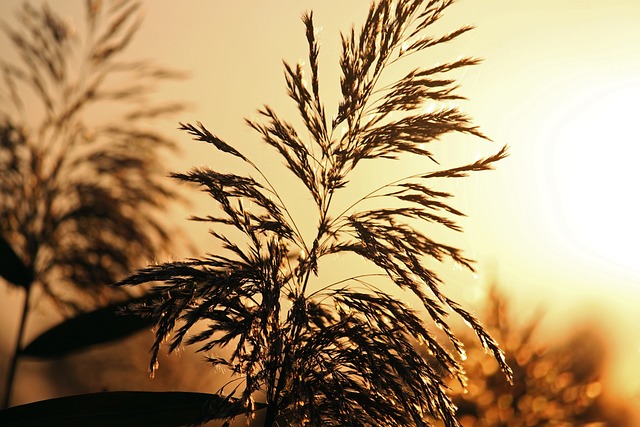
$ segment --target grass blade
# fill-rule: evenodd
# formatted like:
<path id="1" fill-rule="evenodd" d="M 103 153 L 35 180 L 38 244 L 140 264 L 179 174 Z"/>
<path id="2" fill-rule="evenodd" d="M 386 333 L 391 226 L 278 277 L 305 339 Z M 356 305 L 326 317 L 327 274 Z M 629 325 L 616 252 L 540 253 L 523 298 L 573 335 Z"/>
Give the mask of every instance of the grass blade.
<path id="1" fill-rule="evenodd" d="M 205 419 L 218 419 L 246 412 L 244 407 L 219 395 L 193 392 L 163 392 L 121 391 L 119 392 L 105 392 L 79 395 L 46 400 L 18 406 L 0 411 L 0 425 L 7 427 L 55 426 L 74 427 L 92 426 L 97 427 L 137 427 L 141 426 L 174 427 L 187 425 Z"/>
<path id="2" fill-rule="evenodd" d="M 92 346 L 118 340 L 131 335 L 141 330 L 152 327 L 153 319 L 122 311 L 129 305 L 133 303 L 142 304 L 149 302 L 154 298 L 154 293 L 142 297 L 118 303 L 112 304 L 96 310 L 78 315 L 55 326 L 37 337 L 22 350 L 21 355 L 26 356 L 44 358 L 59 358 L 75 352 L 80 351 Z"/>

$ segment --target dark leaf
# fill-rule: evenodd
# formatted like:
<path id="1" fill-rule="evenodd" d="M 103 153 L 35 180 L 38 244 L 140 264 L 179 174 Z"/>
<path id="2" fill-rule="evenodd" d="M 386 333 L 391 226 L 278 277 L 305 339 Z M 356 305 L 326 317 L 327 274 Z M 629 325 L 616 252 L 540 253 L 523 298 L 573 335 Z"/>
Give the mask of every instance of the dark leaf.
<path id="1" fill-rule="evenodd" d="M 9 243 L 0 234 L 0 275 L 9 282 L 24 288 L 28 288 L 31 284 L 33 280 L 33 271 L 27 267 L 17 255 Z"/>
<path id="2" fill-rule="evenodd" d="M 33 340 L 21 353 L 24 356 L 51 358 L 63 357 L 71 353 L 83 350 L 88 347 L 113 341 L 129 336 L 143 329 L 152 327 L 153 319 L 142 317 L 136 314 L 122 311 L 129 305 L 133 303 L 140 304 L 151 301 L 156 295 L 150 294 L 142 297 L 119 303 L 112 304 L 94 311 L 81 314 L 51 328 Z"/>
<path id="3" fill-rule="evenodd" d="M 134 427 L 144 426 L 167 427 L 180 426 L 197 423 L 207 420 L 225 418 L 246 412 L 244 408 L 236 402 L 218 395 L 192 392 L 163 392 L 120 391 L 79 395 L 46 400 L 18 406 L 0 411 L 0 426 L 9 427 L 50 426 L 79 427 L 90 426 L 99 427 L 103 426 Z"/>

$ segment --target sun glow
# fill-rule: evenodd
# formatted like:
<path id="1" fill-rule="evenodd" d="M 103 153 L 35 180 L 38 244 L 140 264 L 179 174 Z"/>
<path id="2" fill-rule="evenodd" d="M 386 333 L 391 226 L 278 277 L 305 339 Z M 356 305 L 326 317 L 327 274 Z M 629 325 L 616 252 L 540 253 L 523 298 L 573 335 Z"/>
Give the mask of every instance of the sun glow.
<path id="1" fill-rule="evenodd" d="M 640 275 L 640 246 L 640 204 L 638 186 L 640 182 L 640 134 L 637 128 L 640 117 L 640 82 L 631 85 L 617 86 L 574 100 L 564 109 L 554 129 L 549 161 L 553 167 L 546 178 L 553 197 L 555 215 L 568 239 L 588 257 L 628 271 L 634 276 Z"/>

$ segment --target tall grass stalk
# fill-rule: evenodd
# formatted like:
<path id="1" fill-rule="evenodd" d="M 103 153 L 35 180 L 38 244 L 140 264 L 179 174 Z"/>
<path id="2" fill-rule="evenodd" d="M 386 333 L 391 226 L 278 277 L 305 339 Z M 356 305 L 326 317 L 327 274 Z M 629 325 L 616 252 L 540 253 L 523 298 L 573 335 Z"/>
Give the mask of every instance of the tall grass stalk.
<path id="1" fill-rule="evenodd" d="M 435 182 L 490 169 L 507 154 L 505 148 L 474 162 L 449 168 L 439 166 L 431 147 L 446 136 L 465 134 L 488 140 L 463 112 L 449 102 L 462 99 L 450 72 L 480 63 L 469 57 L 407 71 L 398 81 L 382 85 L 389 66 L 400 67 L 405 59 L 452 41 L 472 29 L 468 25 L 439 37 L 427 33 L 453 1 L 373 1 L 363 27 L 342 34 L 340 101 L 331 117 L 326 111 L 320 91 L 319 48 L 312 12 L 302 16 L 309 49 L 307 66 L 284 63 L 287 93 L 295 105 L 304 128 L 300 131 L 268 105 L 258 111 L 260 119 L 246 121 L 268 146 L 272 147 L 304 190 L 295 200 L 311 199 L 315 207 L 315 233 L 311 237 L 303 235 L 293 211 L 282 201 L 289 188 L 278 188 L 242 149 L 223 140 L 200 123 L 180 125 L 181 129 L 224 154 L 245 162 L 250 174 L 233 174 L 202 166 L 172 176 L 179 181 L 197 185 L 215 201 L 220 209 L 214 214 L 192 218 L 212 224 L 211 234 L 224 249 L 195 259 L 151 265 L 119 283 L 124 286 L 154 283 L 159 295 L 153 304 L 133 306 L 131 310 L 155 320 L 156 328 L 150 367 L 154 371 L 161 345 L 168 340 L 170 351 L 196 343 L 211 365 L 231 372 L 232 380 L 217 391 L 226 399 L 237 399 L 253 417 L 256 399 L 267 399 L 264 425 L 363 426 L 428 426 L 430 417 L 441 420 L 447 426 L 459 426 L 447 385 L 450 376 L 465 384 L 463 345 L 448 326 L 447 316 L 458 315 L 472 328 L 484 349 L 493 355 L 508 378 L 511 374 L 499 346 L 473 315 L 443 293 L 441 281 L 429 263 L 450 260 L 473 271 L 472 261 L 459 249 L 433 239 L 424 232 L 430 224 L 461 232 L 455 218 L 464 215 L 449 203 L 453 195 L 433 188 Z M 426 171 L 381 185 L 342 212 L 333 204 L 335 195 L 348 191 L 351 174 L 374 161 L 397 160 L 412 155 L 428 160 Z M 339 254 L 362 258 L 371 268 L 371 275 L 348 275 L 334 283 L 323 278 L 320 259 L 329 263 Z M 413 308 L 392 294 L 397 289 L 416 297 L 421 307 Z M 413 344 L 417 339 L 438 361 L 433 365 Z M 436 338 L 430 324 L 444 331 L 446 343 Z M 438 104 L 438 109 L 424 109 L 426 102 Z"/>
<path id="2" fill-rule="evenodd" d="M 151 98 L 156 83 L 182 75 L 144 60 L 127 61 L 122 55 L 139 29 L 141 2 L 133 0 L 102 1 L 87 0 L 83 26 L 75 27 L 44 3 L 40 7 L 26 1 L 10 23 L 2 21 L 2 31 L 15 49 L 16 60 L 0 59 L 0 209 L 0 274 L 9 286 L 26 289 L 25 301 L 13 358 L 10 366 L 4 400 L 7 407 L 32 303 L 43 294 L 63 315 L 70 315 L 126 297 L 127 293 L 110 285 L 161 254 L 175 239 L 159 214 L 165 210 L 165 202 L 179 197 L 165 177 L 160 159 L 160 152 L 175 149 L 174 144 L 153 127 L 154 120 L 183 108 L 176 102 L 156 103 Z"/>

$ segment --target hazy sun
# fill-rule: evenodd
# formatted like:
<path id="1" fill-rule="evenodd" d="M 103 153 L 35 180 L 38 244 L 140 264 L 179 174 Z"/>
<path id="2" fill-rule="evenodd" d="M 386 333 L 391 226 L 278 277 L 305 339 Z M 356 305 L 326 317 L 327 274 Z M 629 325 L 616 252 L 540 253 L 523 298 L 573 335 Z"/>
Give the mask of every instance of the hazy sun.
<path id="1" fill-rule="evenodd" d="M 550 159 L 551 169 L 547 175 L 556 217 L 572 242 L 585 256 L 629 270 L 635 276 L 640 274 L 640 193 L 639 189 L 640 177 L 640 81 L 634 85 L 603 90 L 569 103 L 559 119 L 550 146 Z"/>

